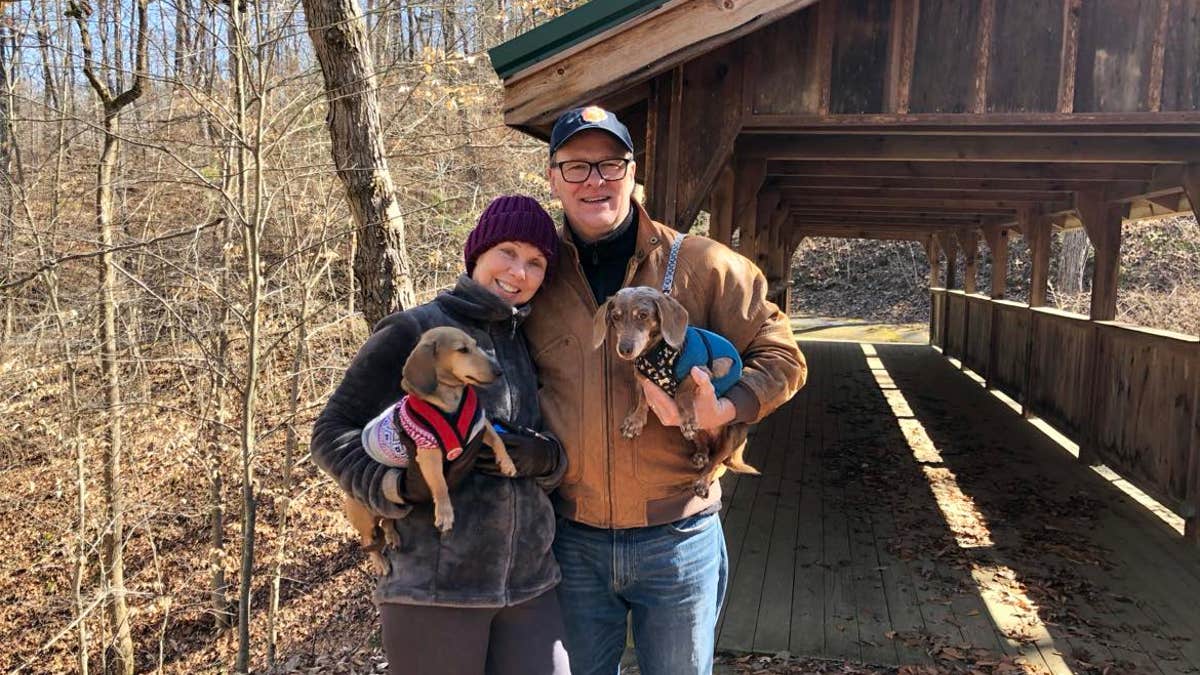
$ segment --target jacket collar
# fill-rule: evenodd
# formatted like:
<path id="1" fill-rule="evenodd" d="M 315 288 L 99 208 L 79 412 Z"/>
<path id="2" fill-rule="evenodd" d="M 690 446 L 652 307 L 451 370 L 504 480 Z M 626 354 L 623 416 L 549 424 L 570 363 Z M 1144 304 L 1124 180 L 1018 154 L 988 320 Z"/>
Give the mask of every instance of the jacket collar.
<path id="1" fill-rule="evenodd" d="M 652 219 L 642 204 L 637 199 L 633 199 L 631 212 L 636 213 L 636 226 L 637 230 L 636 243 L 633 258 L 639 265 L 648 257 L 657 253 L 667 255 L 676 232 L 671 228 Z M 576 244 L 576 239 L 564 217 L 564 225 L 559 237 L 573 256 L 559 256 L 558 271 L 566 270 L 565 265 L 574 265 L 580 254 L 580 250 Z"/>
<path id="2" fill-rule="evenodd" d="M 470 276 L 463 274 L 458 279 L 454 288 L 438 295 L 434 300 L 446 311 L 463 319 L 489 323 L 508 322 L 521 323 L 528 315 L 532 306 L 528 303 L 519 307 L 514 307 L 475 281 Z"/>

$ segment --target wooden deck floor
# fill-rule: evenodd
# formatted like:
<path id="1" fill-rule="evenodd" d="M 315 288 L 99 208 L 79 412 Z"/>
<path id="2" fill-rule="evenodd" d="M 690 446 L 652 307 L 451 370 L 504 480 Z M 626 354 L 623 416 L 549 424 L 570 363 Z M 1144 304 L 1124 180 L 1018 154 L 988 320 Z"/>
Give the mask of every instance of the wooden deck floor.
<path id="1" fill-rule="evenodd" d="M 1053 673 L 1200 673 L 1200 556 L 1130 498 L 1077 460 L 927 346 L 804 341 L 812 378 L 801 394 L 757 428 L 748 455 L 762 477 L 727 477 L 723 514 L 731 563 L 730 586 L 718 631 L 718 649 L 854 659 L 877 664 L 922 664 L 973 649 L 987 649 Z"/>

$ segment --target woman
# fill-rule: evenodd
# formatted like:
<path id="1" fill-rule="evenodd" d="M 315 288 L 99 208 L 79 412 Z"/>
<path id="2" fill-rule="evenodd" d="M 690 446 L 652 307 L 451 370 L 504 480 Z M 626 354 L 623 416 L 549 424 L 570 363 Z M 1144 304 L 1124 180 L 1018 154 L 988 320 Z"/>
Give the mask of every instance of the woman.
<path id="1" fill-rule="evenodd" d="M 556 487 L 567 468 L 560 444 L 542 434 L 535 371 L 520 325 L 558 252 L 558 238 L 552 219 L 532 197 L 504 196 L 487 205 L 463 250 L 467 271 L 451 289 L 427 304 L 384 318 L 354 360 L 314 427 L 312 453 L 318 465 L 337 480 L 341 488 L 383 517 L 394 518 L 401 543 L 384 551 L 390 570 L 381 578 L 375 591 L 391 673 L 563 675 L 569 673 L 555 590 L 561 575 L 550 551 L 556 523 L 546 492 Z M 453 529 L 441 535 L 434 527 L 432 506 L 414 461 L 405 469 L 389 458 L 412 456 L 413 442 L 399 430 L 391 410 L 404 393 L 400 387 L 402 367 L 424 330 L 447 325 L 462 328 L 502 367 L 503 375 L 477 392 L 489 418 L 506 431 L 500 434 L 519 471 L 515 479 L 501 476 L 477 438 L 445 467 L 456 519 Z M 399 439 L 403 446 L 381 453 L 374 443 L 379 438 Z M 378 424 L 393 426 L 376 434 Z"/>

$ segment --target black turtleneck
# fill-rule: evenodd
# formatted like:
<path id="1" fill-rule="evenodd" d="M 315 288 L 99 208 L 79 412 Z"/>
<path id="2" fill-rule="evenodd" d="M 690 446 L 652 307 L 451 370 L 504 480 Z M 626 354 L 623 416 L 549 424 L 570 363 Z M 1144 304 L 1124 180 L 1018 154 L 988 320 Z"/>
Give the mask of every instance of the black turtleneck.
<path id="1" fill-rule="evenodd" d="M 637 243 L 637 208 L 632 203 L 628 215 L 612 232 L 591 243 L 584 242 L 568 223 L 567 228 L 578 251 L 582 270 L 592 290 L 598 304 L 601 304 L 622 287 L 628 267 L 629 261 L 635 252 Z"/>

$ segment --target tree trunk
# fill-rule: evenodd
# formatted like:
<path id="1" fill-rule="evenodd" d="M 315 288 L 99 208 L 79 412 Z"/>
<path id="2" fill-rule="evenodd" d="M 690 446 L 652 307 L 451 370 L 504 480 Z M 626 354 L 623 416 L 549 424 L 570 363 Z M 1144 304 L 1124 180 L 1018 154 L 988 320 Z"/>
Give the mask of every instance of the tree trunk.
<path id="1" fill-rule="evenodd" d="M 13 219 L 15 205 L 12 166 L 14 135 L 12 131 L 12 104 L 10 72 L 12 57 L 8 47 L 9 29 L 0 14 L 0 255 L 5 261 L 2 280 L 6 281 L 11 278 L 15 257 L 12 251 L 15 241 L 15 226 Z M 15 296 L 10 295 L 5 299 L 3 313 L 0 319 L 0 347 L 7 346 L 13 329 Z"/>
<path id="2" fill-rule="evenodd" d="M 1076 294 L 1082 292 L 1083 288 L 1082 284 L 1087 254 L 1090 247 L 1090 243 L 1084 230 L 1080 228 L 1063 232 L 1061 254 L 1055 282 L 1056 290 L 1062 293 Z"/>
<path id="3" fill-rule="evenodd" d="M 116 672 L 131 675 L 134 671 L 133 648 L 124 586 L 123 547 L 124 488 L 122 483 L 121 462 L 123 449 L 120 374 L 118 363 L 115 286 L 116 276 L 112 252 L 101 254 L 100 279 L 102 311 L 101 334 L 101 361 L 108 421 L 106 428 L 106 448 L 104 460 L 104 490 L 106 502 L 105 519 L 107 524 L 102 539 L 102 564 L 107 573 L 108 595 L 106 610 L 109 627 L 114 635 L 110 649 Z M 113 245 L 113 175 L 119 149 L 119 124 L 115 114 L 106 114 L 103 143 L 98 172 L 97 209 L 101 248 L 110 250 Z"/>
<path id="4" fill-rule="evenodd" d="M 323 73 L 328 108 L 326 119 L 331 137 L 334 164 L 346 191 L 349 204 L 359 230 L 358 253 L 354 263 L 361 308 L 368 323 L 373 324 L 387 314 L 414 304 L 414 294 L 409 261 L 404 240 L 404 226 L 388 167 L 382 138 L 378 99 L 370 48 L 357 0 L 303 0 L 309 33 Z"/>
<path id="5" fill-rule="evenodd" d="M 80 34 L 84 57 L 84 73 L 103 106 L 104 111 L 102 148 L 97 173 L 96 209 L 102 254 L 100 258 L 100 293 L 102 308 L 100 351 L 102 378 L 104 383 L 107 419 L 104 463 L 105 525 L 101 548 L 101 561 L 107 586 L 105 600 L 106 617 L 112 636 L 109 646 L 113 670 L 121 675 L 133 675 L 134 657 L 124 581 L 123 556 L 124 491 L 121 472 L 122 438 L 122 412 L 117 342 L 115 276 L 113 256 L 114 201 L 113 188 L 114 172 L 120 148 L 119 114 L 142 95 L 147 81 L 148 0 L 137 0 L 136 64 L 134 81 L 132 87 L 115 96 L 97 72 L 88 27 L 89 10 L 72 1 L 67 14 L 75 18 Z"/>

